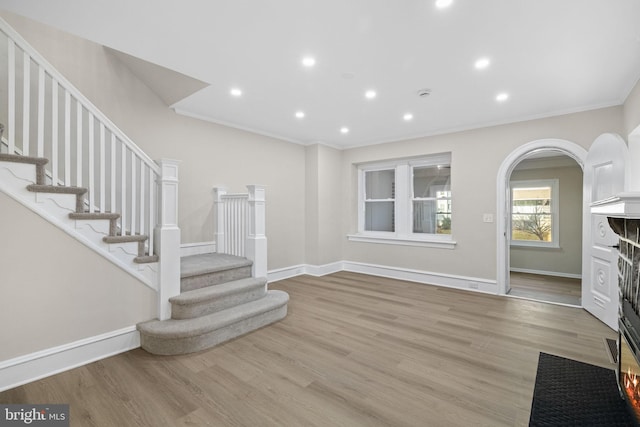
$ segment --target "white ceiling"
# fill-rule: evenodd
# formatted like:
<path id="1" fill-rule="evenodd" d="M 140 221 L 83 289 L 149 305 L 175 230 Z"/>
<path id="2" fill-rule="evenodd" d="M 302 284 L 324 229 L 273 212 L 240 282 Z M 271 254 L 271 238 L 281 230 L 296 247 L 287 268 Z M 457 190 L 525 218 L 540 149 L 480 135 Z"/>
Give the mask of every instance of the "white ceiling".
<path id="1" fill-rule="evenodd" d="M 338 147 L 349 147 L 454 131 L 621 104 L 640 76 L 640 0 L 454 0 L 450 8 L 437 9 L 434 0 L 141 0 L 0 0 L 0 7 L 65 30 L 127 54 L 167 68 L 207 83 L 206 87 L 172 105 L 178 112 L 303 144 L 322 143 Z M 473 63 L 482 56 L 492 60 L 488 69 L 476 70 Z M 300 62 L 306 54 L 316 58 L 316 66 L 306 69 Z M 228 93 L 232 87 L 242 88 L 243 95 L 236 99 Z M 366 100 L 363 93 L 372 88 L 378 93 L 376 99 Z M 500 92 L 509 92 L 509 99 L 501 103 L 494 98 Z M 425 88 L 433 90 L 429 97 L 420 98 L 416 91 Z M 414 115 L 410 123 L 402 119 L 407 111 Z M 294 112 L 304 111 L 305 119 L 295 119 Z M 344 125 L 351 129 L 347 135 L 339 132 Z"/>

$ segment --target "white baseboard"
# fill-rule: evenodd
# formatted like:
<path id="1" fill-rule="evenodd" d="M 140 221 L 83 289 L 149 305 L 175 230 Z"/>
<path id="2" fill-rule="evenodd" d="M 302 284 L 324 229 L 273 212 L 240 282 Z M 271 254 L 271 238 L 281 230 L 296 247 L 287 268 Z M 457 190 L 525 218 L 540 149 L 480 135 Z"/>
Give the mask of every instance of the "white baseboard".
<path id="1" fill-rule="evenodd" d="M 474 291 L 494 294 L 498 294 L 497 282 L 493 280 L 431 272 L 370 264 L 348 261 L 340 261 L 319 266 L 304 264 L 268 271 L 268 282 L 274 282 L 306 274 L 317 277 L 342 271 L 354 272 L 415 282 L 419 283 Z"/>
<path id="2" fill-rule="evenodd" d="M 579 274 L 566 273 L 538 270 L 528 269 L 514 268 L 510 268 L 510 272 L 514 272 L 532 274 L 543 275 L 557 277 L 569 278 L 576 279 L 581 279 L 583 275 Z"/>
<path id="3" fill-rule="evenodd" d="M 63 345 L 0 362 L 0 392 L 62 372 L 127 351 L 140 347 L 140 337 L 135 325 L 125 328 Z"/>
<path id="4" fill-rule="evenodd" d="M 216 253 L 216 241 L 211 241 L 207 242 L 186 243 L 180 245 L 180 256 L 183 257 L 211 253 Z"/>
<path id="5" fill-rule="evenodd" d="M 343 261 L 344 271 L 354 272 L 414 282 L 431 285 L 494 294 L 498 294 L 497 282 L 494 280 L 432 272 L 394 267 L 370 264 L 348 261 Z"/>

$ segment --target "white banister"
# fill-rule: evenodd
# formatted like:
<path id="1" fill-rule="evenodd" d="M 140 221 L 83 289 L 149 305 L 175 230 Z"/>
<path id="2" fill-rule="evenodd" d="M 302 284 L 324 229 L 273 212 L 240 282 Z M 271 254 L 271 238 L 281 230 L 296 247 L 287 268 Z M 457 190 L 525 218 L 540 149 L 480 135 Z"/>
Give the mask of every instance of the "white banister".
<path id="1" fill-rule="evenodd" d="M 159 250 L 158 254 L 162 259 L 158 274 L 158 320 L 170 319 L 171 315 L 171 306 L 168 299 L 180 294 L 180 230 L 178 226 L 178 170 L 179 160 L 162 159 L 157 162 L 161 170 L 161 174 L 159 178 L 159 193 L 160 213 L 159 222 L 156 228 L 156 238 Z"/>
<path id="2" fill-rule="evenodd" d="M 214 187 L 214 200 L 216 217 L 215 222 L 215 236 L 217 252 L 245 257 L 253 261 L 252 273 L 254 277 L 264 277 L 267 273 L 267 244 L 265 220 L 265 187 L 256 185 L 247 185 L 248 193 L 244 194 L 228 194 L 225 187 Z"/>
<path id="3" fill-rule="evenodd" d="M 246 257 L 253 261 L 252 271 L 254 277 L 266 277 L 267 273 L 267 249 L 266 226 L 266 213 L 265 186 L 249 185 L 247 187 L 249 194 L 248 200 L 249 206 L 249 227 L 246 246 Z"/>
<path id="4" fill-rule="evenodd" d="M 7 147 L 10 154 L 31 155 L 48 158 L 49 162 L 45 167 L 46 185 L 85 187 L 88 191 L 83 207 L 90 212 L 111 212 L 121 214 L 116 229 L 119 235 L 148 235 L 143 256 L 164 253 L 160 260 L 151 286 L 159 291 L 159 316 L 166 318 L 168 311 L 167 298 L 179 292 L 179 257 L 180 233 L 177 223 L 177 161 L 163 160 L 156 163 L 16 32 L 0 17 L 0 43 L 6 47 L 5 79 L 0 79 L 0 93 L 6 92 L 6 109 L 0 109 L 5 116 L 0 117 L 0 122 L 6 125 Z M 132 261 L 131 270 L 145 269 Z M 155 267 L 151 266 L 147 271 L 154 271 Z"/>

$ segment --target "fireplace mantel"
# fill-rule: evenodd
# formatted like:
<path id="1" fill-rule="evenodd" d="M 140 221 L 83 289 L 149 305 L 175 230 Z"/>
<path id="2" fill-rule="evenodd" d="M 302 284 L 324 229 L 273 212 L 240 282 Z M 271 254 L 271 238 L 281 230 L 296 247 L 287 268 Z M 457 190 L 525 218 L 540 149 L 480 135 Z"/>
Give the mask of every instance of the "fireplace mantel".
<path id="1" fill-rule="evenodd" d="M 609 217 L 622 218 L 640 218 L 640 192 L 624 192 L 614 196 L 591 204 L 591 212 L 595 214 L 601 214 Z"/>

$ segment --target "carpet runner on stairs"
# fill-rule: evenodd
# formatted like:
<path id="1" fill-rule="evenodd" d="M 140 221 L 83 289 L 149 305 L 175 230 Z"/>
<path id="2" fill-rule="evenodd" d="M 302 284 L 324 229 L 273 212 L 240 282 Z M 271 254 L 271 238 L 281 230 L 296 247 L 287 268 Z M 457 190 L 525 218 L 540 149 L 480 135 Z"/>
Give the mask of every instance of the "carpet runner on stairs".
<path id="1" fill-rule="evenodd" d="M 206 349 L 282 319 L 286 316 L 289 297 L 287 293 L 275 290 L 267 290 L 266 278 L 251 278 L 251 261 L 244 258 L 221 254 L 205 254 L 182 258 L 181 267 L 181 294 L 170 299 L 172 306 L 172 319 L 161 321 L 155 320 L 138 324 L 142 348 L 153 354 L 164 355 L 174 355 L 194 352 Z"/>

